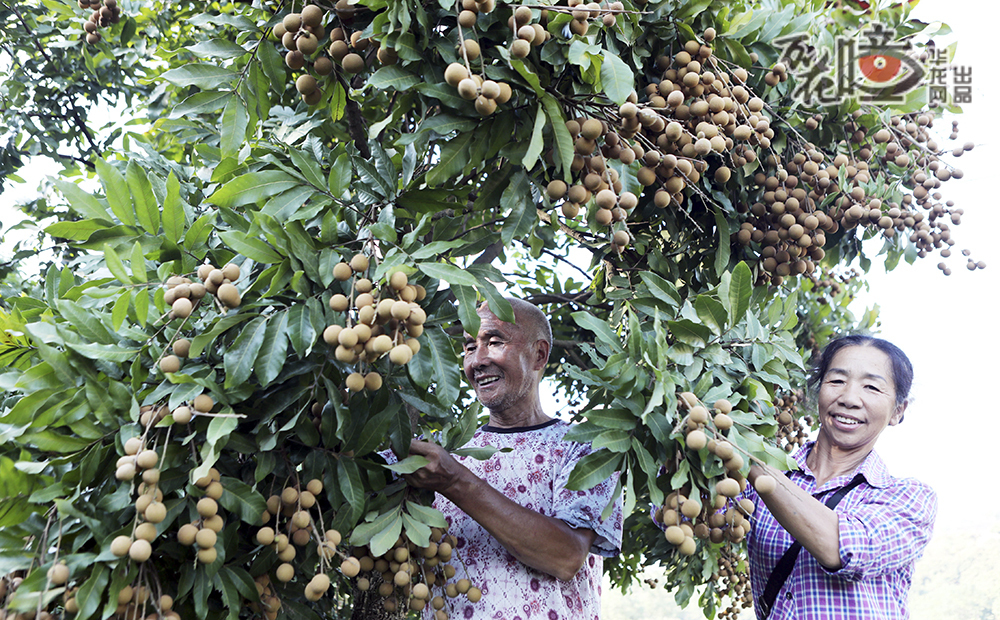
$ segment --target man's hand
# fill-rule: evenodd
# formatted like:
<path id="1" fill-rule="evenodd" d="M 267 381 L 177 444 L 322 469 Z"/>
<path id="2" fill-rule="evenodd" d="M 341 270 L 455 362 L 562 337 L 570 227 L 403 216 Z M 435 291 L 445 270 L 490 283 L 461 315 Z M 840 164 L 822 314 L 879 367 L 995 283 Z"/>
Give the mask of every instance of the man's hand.
<path id="1" fill-rule="evenodd" d="M 429 489 L 447 496 L 448 492 L 463 475 L 471 475 L 471 472 L 455 459 L 452 455 L 436 444 L 419 440 L 411 440 L 410 449 L 410 455 L 417 455 L 425 457 L 429 463 L 415 472 L 403 476 L 407 483 L 416 488 Z"/>
<path id="2" fill-rule="evenodd" d="M 438 445 L 413 439 L 409 453 L 426 457 L 430 463 L 415 472 L 404 476 L 408 484 L 418 488 L 432 489 L 447 498 L 487 530 L 512 555 L 525 564 L 565 581 L 570 580 L 582 566 L 597 535 L 592 529 L 575 529 L 560 519 L 544 515 L 519 505 L 478 477 Z"/>

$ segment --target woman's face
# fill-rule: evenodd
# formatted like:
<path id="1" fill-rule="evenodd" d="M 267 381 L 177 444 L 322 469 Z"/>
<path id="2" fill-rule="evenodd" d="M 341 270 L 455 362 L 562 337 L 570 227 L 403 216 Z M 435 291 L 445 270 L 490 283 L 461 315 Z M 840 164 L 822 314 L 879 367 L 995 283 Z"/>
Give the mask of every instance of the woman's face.
<path id="1" fill-rule="evenodd" d="M 861 451 L 866 453 L 872 449 L 878 437 L 886 427 L 898 423 L 906 407 L 906 403 L 897 406 L 890 358 L 879 349 L 869 346 L 850 346 L 842 349 L 835 354 L 822 380 L 819 391 L 820 438 L 845 451 Z"/>

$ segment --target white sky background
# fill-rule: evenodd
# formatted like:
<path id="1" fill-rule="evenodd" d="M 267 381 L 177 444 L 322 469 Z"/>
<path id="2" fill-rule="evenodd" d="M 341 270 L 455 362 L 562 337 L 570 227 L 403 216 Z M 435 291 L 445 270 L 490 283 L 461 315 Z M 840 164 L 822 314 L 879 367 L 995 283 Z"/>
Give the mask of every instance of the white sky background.
<path id="1" fill-rule="evenodd" d="M 966 177 L 943 184 L 942 193 L 966 211 L 961 225 L 952 227 L 955 252 L 948 261 L 954 274 L 947 278 L 935 267 L 941 258 L 930 256 L 911 265 L 902 264 L 888 278 L 877 261 L 868 277 L 872 290 L 856 301 L 855 314 L 876 303 L 881 307 L 881 335 L 908 353 L 915 367 L 914 399 L 901 426 L 886 430 L 877 447 L 895 475 L 916 477 L 934 486 L 940 498 L 939 531 L 963 528 L 980 519 L 990 522 L 1000 521 L 1000 494 L 983 491 L 983 485 L 995 474 L 994 458 L 1000 424 L 1000 408 L 992 400 L 990 387 L 1000 369 L 1000 331 L 994 325 L 1000 317 L 1000 244 L 990 238 L 1000 234 L 1000 201 L 992 184 L 1000 177 L 991 167 L 1000 162 L 1000 129 L 994 105 L 999 100 L 997 70 L 990 45 L 995 39 L 995 24 L 1000 23 L 1000 3 L 977 0 L 922 0 L 913 15 L 927 21 L 944 20 L 955 32 L 938 42 L 958 41 L 958 54 L 953 64 L 973 67 L 973 103 L 965 105 L 960 119 L 959 143 L 974 141 L 977 147 L 956 161 Z M 21 173 L 28 183 L 8 187 L 0 196 L 0 221 L 4 230 L 21 219 L 9 206 L 34 194 L 41 175 L 55 172 L 48 162 L 37 161 Z M 973 258 L 987 262 L 987 269 L 969 273 L 959 250 L 972 249 Z M 946 134 L 951 120 L 937 122 Z M 9 256 L 10 248 L 2 248 L 0 259 Z"/>
<path id="2" fill-rule="evenodd" d="M 993 168 L 1000 160 L 1000 136 L 994 104 L 998 99 L 998 73 L 991 49 L 1000 13 L 1000 3 L 977 0 L 922 0 L 912 15 L 925 21 L 940 20 L 950 25 L 959 50 L 952 64 L 972 67 L 973 100 L 959 118 L 959 143 L 974 141 L 976 148 L 954 161 L 966 176 L 943 184 L 942 194 L 965 210 L 961 225 L 953 226 L 952 276 L 945 277 L 936 267 L 941 258 L 928 256 L 912 265 L 901 265 L 888 275 L 876 264 L 869 273 L 870 293 L 857 300 L 856 314 L 875 303 L 880 306 L 881 336 L 899 346 L 910 358 L 915 368 L 913 399 L 903 424 L 885 431 L 876 446 L 894 475 L 915 477 L 933 486 L 939 495 L 938 531 L 963 531 L 976 522 L 1000 521 L 1000 494 L 983 491 L 983 484 L 995 470 L 1000 409 L 989 394 L 1000 369 L 1000 332 L 995 325 L 1000 316 L 1000 245 L 993 237 L 1000 232 L 1000 200 L 994 184 L 1000 177 Z M 970 248 L 973 258 L 987 262 L 986 270 L 967 271 L 960 249 Z M 951 120 L 936 123 L 947 133 Z"/>

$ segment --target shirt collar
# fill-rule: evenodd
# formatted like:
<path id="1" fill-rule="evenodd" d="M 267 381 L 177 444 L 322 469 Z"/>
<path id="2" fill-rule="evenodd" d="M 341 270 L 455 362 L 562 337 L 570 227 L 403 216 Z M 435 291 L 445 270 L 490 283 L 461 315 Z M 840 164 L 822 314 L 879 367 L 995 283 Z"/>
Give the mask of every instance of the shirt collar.
<path id="1" fill-rule="evenodd" d="M 876 452 L 872 450 L 856 471 L 828 481 L 819 491 L 824 491 L 828 488 L 845 486 L 858 472 L 863 475 L 867 484 L 872 487 L 883 488 L 890 486 L 892 479 L 884 462 Z M 815 476 L 811 471 L 806 461 L 815 441 L 810 441 L 803 445 L 793 454 L 793 458 L 797 463 L 804 474 L 815 480 Z"/>

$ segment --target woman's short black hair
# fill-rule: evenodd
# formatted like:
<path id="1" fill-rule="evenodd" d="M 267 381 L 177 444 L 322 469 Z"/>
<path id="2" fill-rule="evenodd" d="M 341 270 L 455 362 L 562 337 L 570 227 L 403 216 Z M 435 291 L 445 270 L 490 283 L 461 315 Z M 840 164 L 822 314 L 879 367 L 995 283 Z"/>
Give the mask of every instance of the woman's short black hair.
<path id="1" fill-rule="evenodd" d="M 815 390 L 826 373 L 834 357 L 841 349 L 852 346 L 871 346 L 877 348 L 888 356 L 891 362 L 896 404 L 900 405 L 907 400 L 913 382 L 913 371 L 911 362 L 903 351 L 893 344 L 885 340 L 864 334 L 853 334 L 841 337 L 828 343 L 822 352 L 813 368 L 808 381 L 809 386 Z"/>

